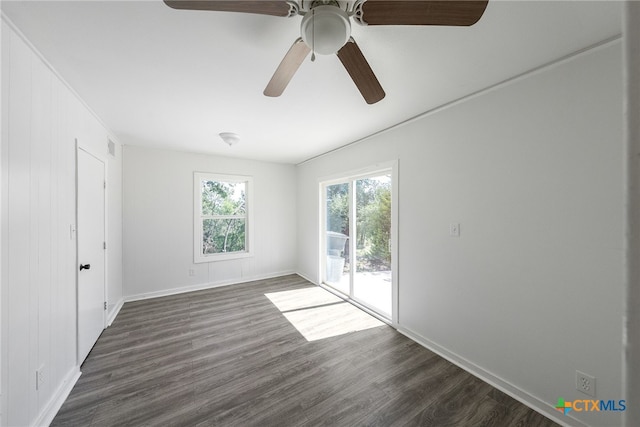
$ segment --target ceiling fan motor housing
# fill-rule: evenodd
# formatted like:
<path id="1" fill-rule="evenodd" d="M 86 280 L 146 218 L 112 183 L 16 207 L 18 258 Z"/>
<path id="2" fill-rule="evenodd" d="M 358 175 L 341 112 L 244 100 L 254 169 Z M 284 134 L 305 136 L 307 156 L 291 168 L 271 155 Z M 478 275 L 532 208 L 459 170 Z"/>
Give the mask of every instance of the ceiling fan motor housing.
<path id="1" fill-rule="evenodd" d="M 346 44 L 350 37 L 351 33 L 351 28 L 348 14 L 339 7 L 331 5 L 323 5 L 315 7 L 304 16 L 301 23 L 301 36 L 303 40 L 315 53 L 325 55 L 335 54 L 339 50 Z"/>

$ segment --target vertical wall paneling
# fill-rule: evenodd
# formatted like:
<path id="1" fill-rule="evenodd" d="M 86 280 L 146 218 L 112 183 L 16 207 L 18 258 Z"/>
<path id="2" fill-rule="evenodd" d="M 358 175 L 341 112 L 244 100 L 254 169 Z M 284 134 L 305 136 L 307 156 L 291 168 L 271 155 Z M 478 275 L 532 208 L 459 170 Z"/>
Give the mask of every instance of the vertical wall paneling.
<path id="1" fill-rule="evenodd" d="M 8 116 L 8 97 L 4 96 L 7 92 L 7 86 L 8 80 L 4 77 L 9 75 L 7 71 L 8 62 L 4 58 L 8 48 L 5 44 L 8 39 L 5 35 L 5 26 L 0 24 L 0 141 L 0 256 L 0 426 L 6 426 L 5 414 L 6 402 L 6 392 L 4 391 L 5 365 L 4 349 L 6 348 L 5 339 L 7 335 L 5 314 L 6 312 L 5 305 L 6 297 L 4 294 L 4 284 L 7 280 L 5 267 L 7 262 L 5 246 L 6 228 L 7 213 L 5 209 L 7 205 L 5 198 L 7 191 L 7 175 L 6 177 L 7 165 L 6 163 L 7 155 L 4 141 L 8 140 L 7 130 Z"/>
<path id="2" fill-rule="evenodd" d="M 7 345 L 5 350 L 6 362 L 11 369 L 6 369 L 7 406 L 6 411 L 7 425 L 28 425 L 33 419 L 36 398 L 33 383 L 34 375 L 31 374 L 33 341 L 31 337 L 34 335 L 32 319 L 36 317 L 31 298 L 32 277 L 31 264 L 34 258 L 30 255 L 31 233 L 30 207 L 31 181 L 30 171 L 31 167 L 30 151 L 31 131 L 30 103 L 31 97 L 31 59 L 29 50 L 19 38 L 12 35 L 9 42 L 9 77 L 11 84 L 9 94 L 4 95 L 9 97 L 8 150 L 8 221 L 7 238 L 8 262 L 5 267 L 8 271 L 8 280 L 4 285 L 7 297 L 8 325 L 17 325 L 9 330 L 10 334 L 5 341 Z M 14 408 L 23 408 L 19 412 Z"/>
<path id="3" fill-rule="evenodd" d="M 625 100 L 627 183 L 627 225 L 627 253 L 625 325 L 625 353 L 623 377 L 625 382 L 624 394 L 628 402 L 624 425 L 630 427 L 640 425 L 640 391 L 640 367 L 637 362 L 640 358 L 640 2 L 626 2 L 624 35 L 625 45 Z"/>
<path id="4" fill-rule="evenodd" d="M 3 416 L 5 403 L 2 387 L 3 384 L 2 360 L 3 339 L 5 334 L 1 325 L 4 323 L 3 315 L 4 311 L 3 309 L 2 282 L 4 284 L 3 267 L 5 259 L 3 258 L 2 244 L 0 244 L 0 427 L 4 426 L 4 418 Z M 4 132 L 6 120 L 5 114 L 6 110 L 5 99 L 2 95 L 4 91 L 4 82 L 2 75 L 4 71 L 4 67 L 1 53 L 0 55 L 0 140 L 5 140 L 5 136 Z M 4 187 L 5 179 L 4 174 L 5 166 L 3 162 L 4 157 L 2 153 L 2 146 L 0 143 L 0 206 L 3 206 L 2 197 L 4 193 Z M 0 243 L 4 235 L 4 227 L 3 223 L 5 215 L 3 209 L 0 207 Z M 4 52 L 3 37 L 4 30 L 0 24 L 0 52 Z"/>
<path id="5" fill-rule="evenodd" d="M 108 192 L 108 200 L 113 201 L 108 214 L 115 230 L 108 237 L 111 290 L 113 316 L 122 302 L 122 236 L 121 229 L 122 203 L 121 156 L 107 157 L 109 133 L 91 111 L 59 77 L 14 27 L 2 16 L 2 73 L 1 220 L 1 248 L 2 262 L 0 296 L 2 321 L 1 330 L 1 374 L 2 408 L 0 424 L 12 426 L 48 425 L 79 375 L 76 353 L 76 256 L 75 235 L 72 231 L 75 225 L 75 139 L 86 141 L 86 148 L 100 154 L 107 165 L 108 177 L 116 183 Z"/>
<path id="6" fill-rule="evenodd" d="M 51 309 L 52 259 L 51 220 L 53 215 L 51 185 L 52 133 L 53 129 L 52 110 L 52 77 L 45 66 L 40 61 L 33 61 L 32 72 L 32 116 L 33 120 L 32 153 L 33 162 L 31 174 L 35 179 L 35 188 L 32 193 L 33 203 L 31 209 L 35 224 L 35 237 L 32 243 L 32 248 L 37 248 L 34 266 L 35 274 L 35 287 L 32 301 L 37 301 L 35 323 L 34 328 L 36 332 L 35 336 L 37 340 L 36 347 L 38 351 L 35 355 L 34 366 L 43 370 L 42 379 L 45 376 L 50 355 L 50 344 L 51 334 L 50 325 Z M 39 406 L 48 400 L 50 388 L 47 381 L 39 381 L 37 392 Z"/>

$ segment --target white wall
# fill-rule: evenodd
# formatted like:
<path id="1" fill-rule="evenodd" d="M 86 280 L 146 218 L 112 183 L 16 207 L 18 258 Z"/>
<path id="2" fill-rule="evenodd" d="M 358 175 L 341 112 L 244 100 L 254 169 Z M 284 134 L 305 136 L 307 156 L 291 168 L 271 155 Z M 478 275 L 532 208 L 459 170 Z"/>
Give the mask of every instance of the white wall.
<path id="1" fill-rule="evenodd" d="M 133 299 L 161 295 L 291 273 L 295 271 L 296 249 L 296 191 L 294 166 L 213 156 L 124 146 L 124 284 L 126 298 Z M 193 263 L 193 175 L 194 171 L 254 176 L 254 257 L 197 264 Z M 189 276 L 189 270 L 194 270 L 196 276 Z"/>
<path id="2" fill-rule="evenodd" d="M 625 340 L 626 344 L 624 370 L 626 395 L 629 402 L 640 402 L 640 348 L 640 2 L 626 2 L 624 26 L 625 42 L 625 108 L 627 171 L 627 283 L 625 321 Z M 625 414 L 625 426 L 631 427 L 640 425 L 640 405 L 632 404 Z"/>
<path id="3" fill-rule="evenodd" d="M 390 159 L 399 159 L 399 329 L 552 416 L 565 417 L 553 408 L 560 396 L 567 400 L 589 398 L 575 390 L 575 370 L 596 376 L 598 399 L 622 399 L 621 372 L 624 236 L 621 46 L 616 42 L 551 66 L 354 145 L 298 166 L 298 272 L 318 281 L 318 179 Z M 571 414 L 588 425 L 620 425 L 619 413 L 576 413 Z M 455 239 L 448 236 L 450 222 L 461 223 L 461 236 Z"/>
<path id="4" fill-rule="evenodd" d="M 121 199 L 121 183 L 117 178 L 121 160 L 107 157 L 107 131 L 92 114 L 3 17 L 2 26 L 2 200 L 2 269 L 1 284 L 2 318 L 2 425 L 19 426 L 47 424 L 62 403 L 79 372 L 76 357 L 76 243 L 70 227 L 75 224 L 75 156 L 76 138 L 80 145 L 105 160 L 109 178 L 117 181 L 107 194 L 108 200 Z M 109 295 L 116 297 L 123 280 L 117 277 L 121 268 L 121 243 L 118 239 L 118 231 L 109 229 L 109 243 L 113 249 L 108 253 L 109 273 Z M 108 211 L 112 225 L 118 226 L 118 204 Z M 36 391 L 35 372 L 43 367 L 44 383 Z"/>
<path id="5" fill-rule="evenodd" d="M 0 425 L 3 425 L 4 415 L 5 397 L 3 393 L 2 371 L 3 361 L 3 329 L 1 325 L 4 318 L 2 309 L 3 305 L 2 292 L 0 287 Z M 5 120 L 6 105 L 3 97 L 4 81 L 2 78 L 2 73 L 4 70 L 4 66 L 2 66 L 2 59 L 4 55 L 0 55 L 0 141 L 6 139 L 4 122 Z M 4 209 L 1 207 L 3 198 L 0 190 L 0 241 L 2 242 L 4 231 Z M 0 189 L 4 188 L 4 167 L 2 151 L 0 142 Z M 3 267 L 4 259 L 2 251 L 2 244 L 0 244 L 0 286 L 3 280 Z M 2 41 L 2 36 L 3 32 L 0 23 L 0 52 L 4 45 Z"/>

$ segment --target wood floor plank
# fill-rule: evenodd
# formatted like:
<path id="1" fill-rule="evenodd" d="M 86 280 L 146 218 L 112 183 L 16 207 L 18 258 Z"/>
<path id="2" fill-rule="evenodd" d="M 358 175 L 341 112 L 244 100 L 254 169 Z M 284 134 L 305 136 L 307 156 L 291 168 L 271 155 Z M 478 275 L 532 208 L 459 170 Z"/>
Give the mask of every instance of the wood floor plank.
<path id="1" fill-rule="evenodd" d="M 312 310 L 326 298 L 316 292 L 317 288 L 297 275 L 283 277 L 147 300 L 126 303 L 112 325 L 104 331 L 82 367 L 83 374 L 53 421 L 52 426 L 284 426 L 472 426 L 511 425 L 548 427 L 556 424 L 385 325 L 308 342 L 266 294 L 297 312 L 292 321 L 304 314 L 330 313 L 334 318 L 321 323 L 322 334 L 331 332 L 330 323 L 340 324 L 340 310 Z M 305 294 L 313 297 L 304 301 L 296 301 L 296 295 Z"/>

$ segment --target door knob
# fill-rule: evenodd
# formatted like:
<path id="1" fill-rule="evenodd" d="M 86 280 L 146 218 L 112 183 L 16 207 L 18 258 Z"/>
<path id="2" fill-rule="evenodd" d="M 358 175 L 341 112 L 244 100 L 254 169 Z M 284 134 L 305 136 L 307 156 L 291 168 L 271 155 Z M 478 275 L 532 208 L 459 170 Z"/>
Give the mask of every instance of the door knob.
<path id="1" fill-rule="evenodd" d="M 80 267 L 79 268 L 81 272 L 83 269 L 90 269 L 90 264 L 80 264 Z"/>

